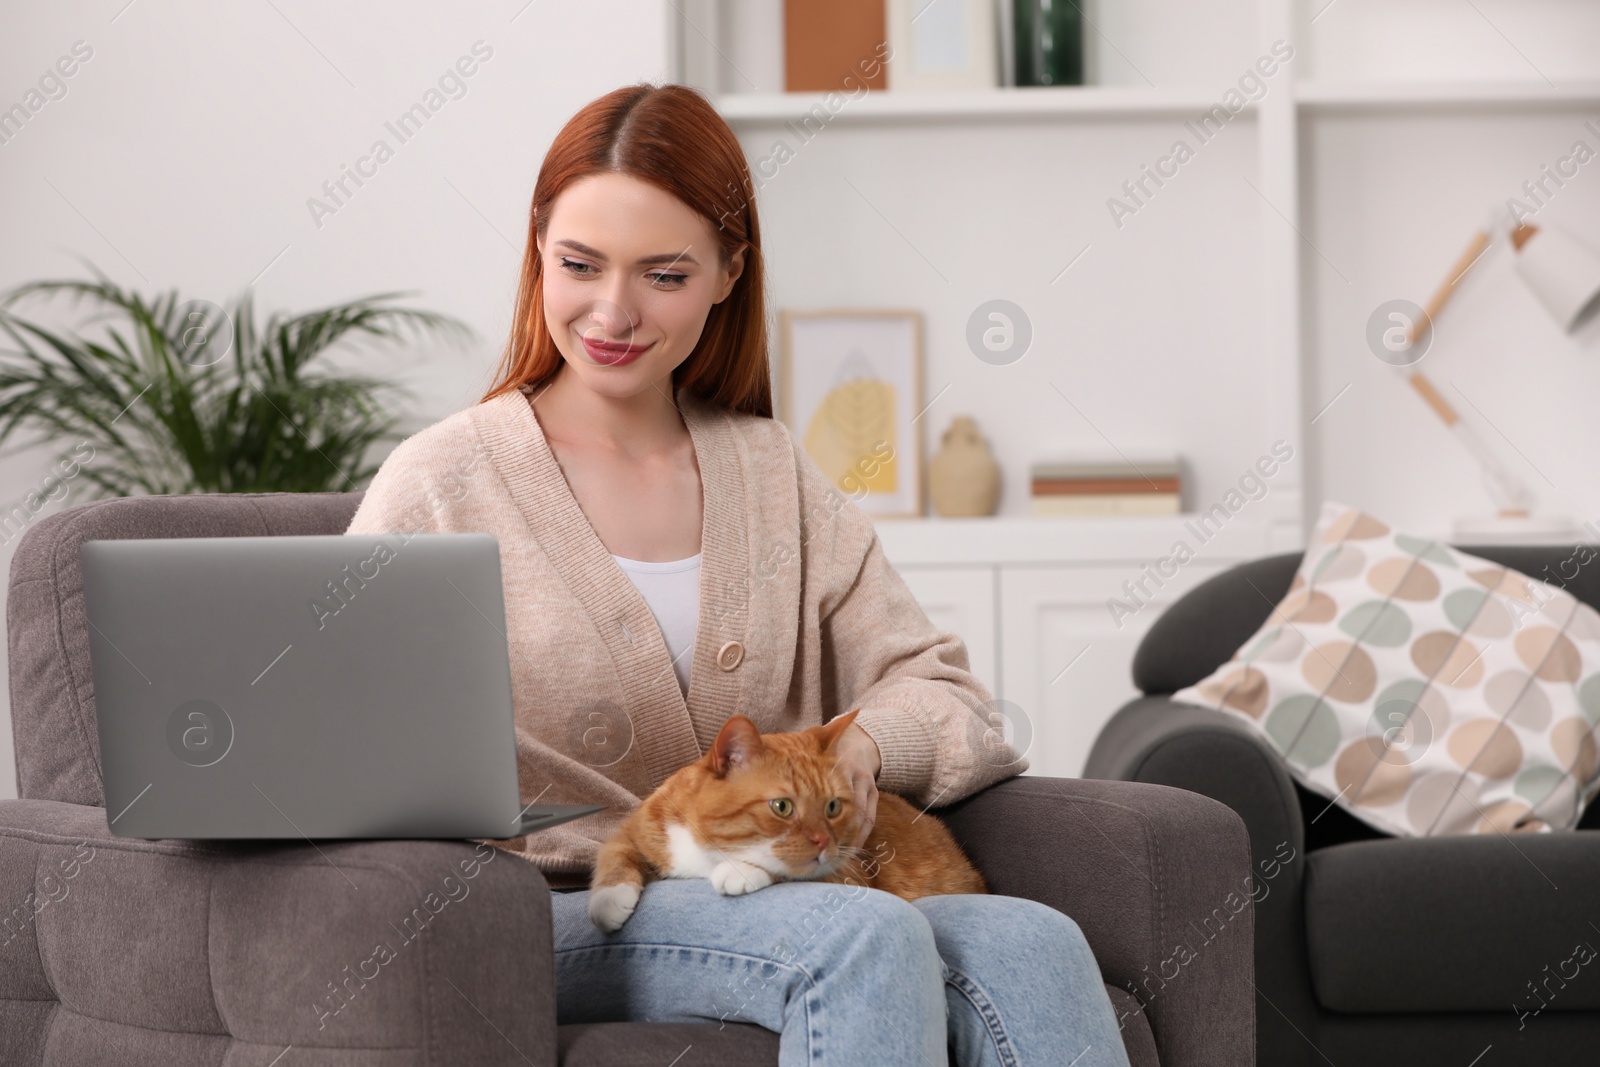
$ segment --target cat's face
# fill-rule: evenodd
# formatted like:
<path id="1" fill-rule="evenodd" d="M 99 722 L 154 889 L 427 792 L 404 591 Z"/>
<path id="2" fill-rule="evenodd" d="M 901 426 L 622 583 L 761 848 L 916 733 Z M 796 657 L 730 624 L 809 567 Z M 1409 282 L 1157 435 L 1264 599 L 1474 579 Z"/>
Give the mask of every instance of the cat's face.
<path id="1" fill-rule="evenodd" d="M 795 733 L 759 734 L 749 720 L 737 716 L 726 724 L 706 760 L 708 773 L 697 792 L 701 806 L 700 830 L 713 846 L 732 856 L 786 878 L 800 879 L 825 876 L 838 868 L 859 827 L 859 817 L 848 781 L 840 769 L 831 744 L 855 716 L 853 711 L 822 726 Z"/>

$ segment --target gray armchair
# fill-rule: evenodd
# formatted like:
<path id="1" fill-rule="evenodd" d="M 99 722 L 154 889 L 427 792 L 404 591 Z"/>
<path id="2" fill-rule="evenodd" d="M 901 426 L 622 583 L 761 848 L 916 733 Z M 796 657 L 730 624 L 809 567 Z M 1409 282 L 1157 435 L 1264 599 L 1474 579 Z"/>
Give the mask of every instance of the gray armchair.
<path id="1" fill-rule="evenodd" d="M 1576 944 L 1600 947 L 1600 832 L 1600 801 L 1589 806 L 1577 832 L 1398 839 L 1372 828 L 1292 780 L 1281 759 L 1234 715 L 1170 701 L 1167 696 L 1208 676 L 1259 629 L 1291 583 L 1303 555 L 1296 551 L 1241 564 L 1202 583 L 1168 608 L 1143 637 L 1133 664 L 1134 681 L 1143 695 L 1123 707 L 1098 736 L 1085 768 L 1090 777 L 1171 785 L 1219 799 L 1241 814 L 1249 828 L 1258 884 L 1256 913 L 1257 1053 L 1261 1063 L 1294 1067 L 1358 1064 L 1368 1067 L 1453 1067 L 1537 1064 L 1594 1064 L 1600 1050 L 1600 981 L 1573 957 Z M 1565 580 L 1569 593 L 1600 607 L 1600 565 L 1574 566 L 1574 547 L 1463 546 L 1463 550 L 1547 580 Z"/>
<path id="2" fill-rule="evenodd" d="M 777 1035 L 750 1025 L 624 1023 L 556 1026 L 548 885 L 534 866 L 499 850 L 478 866 L 467 894 L 436 910 L 421 906 L 443 877 L 479 855 L 472 842 L 407 840 L 300 843 L 121 839 L 108 832 L 77 548 L 86 539 L 343 533 L 361 494 L 147 496 L 94 502 L 42 519 L 26 531 L 12 562 L 7 612 L 11 705 L 20 800 L 0 802 L 0 1062 L 9 1065 L 149 1064 L 494 1065 L 660 1067 L 694 1046 L 684 1065 L 776 1063 Z M 1135 1067 L 1239 1067 L 1253 1063 L 1252 912 L 1247 908 L 1169 979 L 1174 948 L 1248 880 L 1248 841 L 1242 821 L 1223 804 L 1166 786 L 1024 777 L 1006 781 L 940 811 L 997 892 L 1037 899 L 1070 914 L 1086 933 L 1099 959 Z"/>

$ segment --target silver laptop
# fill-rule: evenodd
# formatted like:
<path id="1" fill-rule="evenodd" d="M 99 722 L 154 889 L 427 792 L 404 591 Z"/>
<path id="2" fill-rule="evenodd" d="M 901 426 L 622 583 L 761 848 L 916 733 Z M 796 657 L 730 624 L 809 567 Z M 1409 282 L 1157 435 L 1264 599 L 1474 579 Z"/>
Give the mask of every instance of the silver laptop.
<path id="1" fill-rule="evenodd" d="M 152 539 L 85 541 L 80 548 L 108 823 L 115 835 L 145 839 L 512 838 L 603 810 L 597 805 L 523 805 L 519 799 L 509 658 L 497 541 L 485 533 L 452 533 Z"/>

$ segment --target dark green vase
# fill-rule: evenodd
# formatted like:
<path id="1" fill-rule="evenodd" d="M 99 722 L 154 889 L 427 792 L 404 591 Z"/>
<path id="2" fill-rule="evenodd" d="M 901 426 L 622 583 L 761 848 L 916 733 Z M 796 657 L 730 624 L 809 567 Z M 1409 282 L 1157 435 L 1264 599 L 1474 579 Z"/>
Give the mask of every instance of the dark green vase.
<path id="1" fill-rule="evenodd" d="M 1082 17 L 1076 0 L 1013 0 L 1015 57 L 1015 80 L 1017 86 L 1083 85 L 1083 58 Z"/>

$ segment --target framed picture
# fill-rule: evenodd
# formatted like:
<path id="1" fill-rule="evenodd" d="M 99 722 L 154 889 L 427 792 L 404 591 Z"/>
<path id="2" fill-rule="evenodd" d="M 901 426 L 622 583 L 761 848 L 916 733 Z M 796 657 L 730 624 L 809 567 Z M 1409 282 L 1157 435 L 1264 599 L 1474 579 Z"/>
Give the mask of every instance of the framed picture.
<path id="1" fill-rule="evenodd" d="M 1001 74 L 998 45 L 999 6 L 992 0 L 888 0 L 886 14 L 889 56 L 885 66 L 889 91 L 932 89 L 987 89 L 999 86 Z"/>
<path id="2" fill-rule="evenodd" d="M 920 430 L 913 421 L 921 411 L 922 369 L 922 315 L 916 310 L 779 311 L 779 363 L 780 415 L 797 441 L 834 485 L 868 514 L 880 517 L 920 517 L 923 512 L 923 461 Z"/>

